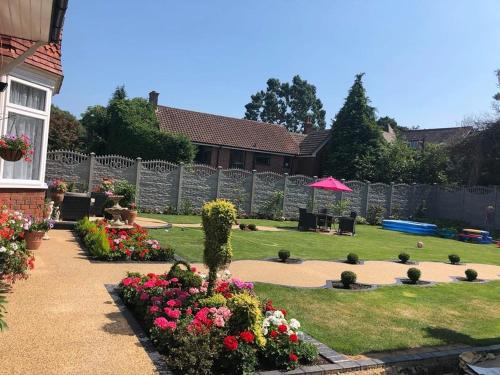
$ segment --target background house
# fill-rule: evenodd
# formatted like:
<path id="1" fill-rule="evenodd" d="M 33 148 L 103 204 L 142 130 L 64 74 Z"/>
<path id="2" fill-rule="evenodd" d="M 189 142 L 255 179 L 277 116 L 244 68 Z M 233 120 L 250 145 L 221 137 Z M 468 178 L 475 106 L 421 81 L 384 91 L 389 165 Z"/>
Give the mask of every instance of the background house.
<path id="1" fill-rule="evenodd" d="M 44 181 L 50 110 L 52 96 L 58 93 L 63 79 L 61 63 L 61 43 L 60 36 L 68 0 L 41 0 L 30 2 L 19 0 L 9 0 L 0 2 L 0 126 L 1 134 L 26 135 L 30 137 L 34 152 L 33 160 L 30 164 L 22 160 L 11 163 L 0 158 L 0 206 L 4 205 L 12 209 L 19 209 L 36 216 L 41 216 L 47 187 Z"/>
<path id="2" fill-rule="evenodd" d="M 450 145 L 468 136 L 474 129 L 470 126 L 466 126 L 462 127 L 450 127 L 444 128 L 424 129 L 406 130 L 401 133 L 408 143 L 411 148 L 418 149 L 424 149 L 426 143 L 448 145 Z"/>

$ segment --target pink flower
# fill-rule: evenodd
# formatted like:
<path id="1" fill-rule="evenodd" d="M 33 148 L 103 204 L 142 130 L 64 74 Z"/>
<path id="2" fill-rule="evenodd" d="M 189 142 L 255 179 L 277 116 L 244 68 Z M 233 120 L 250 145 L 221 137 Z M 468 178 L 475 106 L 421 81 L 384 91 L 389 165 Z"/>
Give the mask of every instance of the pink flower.
<path id="1" fill-rule="evenodd" d="M 181 311 L 177 309 L 172 309 L 168 307 L 167 306 L 164 310 L 165 314 L 170 318 L 174 319 L 178 319 L 180 316 L 181 315 Z"/>
<path id="2" fill-rule="evenodd" d="M 199 293 L 199 289 L 197 288 L 192 287 L 190 288 L 189 289 L 189 293 L 192 295 L 198 294 Z"/>
<path id="3" fill-rule="evenodd" d="M 156 305 L 154 305 L 149 308 L 149 312 L 152 314 L 154 314 L 160 311 L 160 308 Z"/>
<path id="4" fill-rule="evenodd" d="M 177 283 L 178 282 L 178 278 L 172 278 L 170 281 L 173 283 Z"/>
<path id="5" fill-rule="evenodd" d="M 172 299 L 167 301 L 167 305 L 170 307 L 177 307 L 181 306 L 181 305 L 180 301 Z"/>
<path id="6" fill-rule="evenodd" d="M 223 327 L 225 326 L 225 322 L 223 317 L 221 315 L 217 315 L 214 320 L 214 322 L 215 326 L 219 327 Z"/>
<path id="7" fill-rule="evenodd" d="M 149 299 L 149 295 L 146 293 L 141 293 L 140 298 L 141 301 L 145 301 Z"/>
<path id="8" fill-rule="evenodd" d="M 169 329 L 174 330 L 176 329 L 176 324 L 177 323 L 168 321 L 166 318 L 162 317 L 157 317 L 154 321 L 154 325 L 159 328 L 163 330 Z"/>
<path id="9" fill-rule="evenodd" d="M 150 288 L 155 287 L 156 283 L 154 279 L 151 279 L 147 281 L 143 284 L 145 288 Z"/>

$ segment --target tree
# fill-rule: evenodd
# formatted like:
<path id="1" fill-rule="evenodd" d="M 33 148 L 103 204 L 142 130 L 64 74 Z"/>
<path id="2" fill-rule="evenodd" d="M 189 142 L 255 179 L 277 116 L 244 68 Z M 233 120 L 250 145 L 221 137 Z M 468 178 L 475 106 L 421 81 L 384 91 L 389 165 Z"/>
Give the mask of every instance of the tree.
<path id="1" fill-rule="evenodd" d="M 127 97 L 127 95 L 124 84 L 120 86 L 117 86 L 110 100 L 110 102 L 116 100 L 126 99 Z"/>
<path id="2" fill-rule="evenodd" d="M 377 174 L 373 181 L 389 183 L 393 182 L 398 183 L 405 183 L 414 182 L 414 176 L 417 164 L 416 161 L 416 155 L 417 151 L 410 148 L 405 141 L 399 139 L 391 143 L 385 143 L 382 148 L 379 158 L 376 162 L 375 169 Z"/>
<path id="3" fill-rule="evenodd" d="M 497 92 L 493 97 L 494 100 L 493 105 L 494 110 L 499 114 L 500 114 L 500 92 Z M 496 73 L 498 82 L 497 85 L 500 89 L 500 69 L 499 69 L 494 73 Z"/>
<path id="4" fill-rule="evenodd" d="M 386 116 L 378 118 L 377 120 L 377 124 L 381 129 L 383 131 L 388 131 L 389 126 L 397 133 L 401 132 L 402 131 L 409 130 L 409 128 L 408 127 L 399 125 L 395 119 L 387 116 Z"/>
<path id="5" fill-rule="evenodd" d="M 89 152 L 94 152 L 97 154 L 104 154 L 106 147 L 106 143 L 109 138 L 108 135 L 108 116 L 106 107 L 98 105 L 88 107 L 86 111 L 82 115 L 81 121 L 86 133 L 86 150 Z"/>
<path id="6" fill-rule="evenodd" d="M 49 150 L 56 150 L 61 149 L 78 151 L 82 151 L 82 138 L 84 133 L 84 129 L 78 120 L 69 112 L 61 109 L 52 104 L 51 108 L 48 145 Z"/>
<path id="7" fill-rule="evenodd" d="M 291 132 L 304 132 L 304 124 L 308 118 L 315 129 L 324 129 L 326 124 L 325 119 L 326 112 L 323 108 L 322 101 L 316 97 L 316 87 L 305 80 L 301 80 L 301 76 L 297 75 L 292 78 L 292 83 L 281 83 L 279 79 L 271 78 L 267 81 L 267 86 L 266 91 L 262 90 L 251 96 L 251 102 L 245 105 L 246 110 L 245 115 L 246 119 L 284 125 Z"/>
<path id="8" fill-rule="evenodd" d="M 449 169 L 449 151 L 446 146 L 427 143 L 422 151 L 417 151 L 415 159 L 415 170 L 413 174 L 413 182 L 426 183 L 435 183 L 444 184 L 450 182 L 448 175 Z"/>
<path id="9" fill-rule="evenodd" d="M 374 169 L 375 163 L 379 158 L 383 141 L 381 130 L 377 125 L 375 117 L 375 109 L 371 106 L 362 83 L 363 74 L 357 74 L 343 106 L 337 114 L 332 124 L 331 134 L 330 151 L 326 165 L 326 172 L 339 178 L 354 179 L 373 179 L 376 174 Z"/>

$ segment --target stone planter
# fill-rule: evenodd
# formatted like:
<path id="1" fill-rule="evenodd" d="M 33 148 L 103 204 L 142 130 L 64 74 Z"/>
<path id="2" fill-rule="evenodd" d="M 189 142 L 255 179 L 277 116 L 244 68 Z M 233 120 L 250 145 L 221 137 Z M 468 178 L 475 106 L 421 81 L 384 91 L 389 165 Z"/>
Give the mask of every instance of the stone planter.
<path id="1" fill-rule="evenodd" d="M 54 203 L 57 207 L 58 206 L 63 202 L 65 193 L 64 192 L 60 192 L 55 191 L 51 192 L 51 199 Z"/>
<path id="2" fill-rule="evenodd" d="M 130 225 L 134 224 L 135 220 L 137 216 L 137 210 L 135 210 L 127 209 L 121 213 L 121 217 L 123 221 L 128 223 Z"/>
<path id="3" fill-rule="evenodd" d="M 19 161 L 22 157 L 23 155 L 21 151 L 20 150 L 0 149 L 0 157 L 7 161 L 14 162 Z"/>
<path id="4" fill-rule="evenodd" d="M 24 236 L 24 238 L 26 242 L 26 246 L 28 250 L 37 250 L 41 245 L 43 237 L 45 233 L 44 231 L 37 231 L 33 232 L 25 231 Z"/>

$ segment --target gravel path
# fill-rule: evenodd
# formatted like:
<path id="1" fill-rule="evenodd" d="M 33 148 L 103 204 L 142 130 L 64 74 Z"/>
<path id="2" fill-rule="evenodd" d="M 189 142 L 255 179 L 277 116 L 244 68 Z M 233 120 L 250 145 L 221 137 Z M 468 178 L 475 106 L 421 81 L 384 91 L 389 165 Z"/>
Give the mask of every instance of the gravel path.
<path id="1" fill-rule="evenodd" d="M 0 335 L 0 374 L 122 374 L 156 374 L 157 370 L 127 321 L 117 307 L 106 289 L 106 285 L 115 284 L 123 277 L 126 271 L 162 273 L 169 268 L 169 264 L 153 263 L 117 263 L 91 262 L 82 251 L 69 230 L 52 230 L 50 234 L 51 239 L 43 243 L 41 248 L 36 251 L 36 267 L 29 279 L 15 284 L 12 294 L 8 295 L 8 313 L 6 317 L 9 329 Z M 338 262 L 316 261 L 306 261 L 301 264 L 282 264 L 271 261 L 234 261 L 229 268 L 236 277 L 249 281 L 256 281 L 295 286 L 320 287 L 325 284 L 325 280 L 338 278 L 343 270 L 352 270 L 357 272 L 359 282 L 385 284 L 394 283 L 396 277 L 405 277 L 408 266 L 391 262 L 369 261 L 362 265 L 350 265 Z M 465 268 L 475 268 L 482 279 L 500 279 L 500 266 L 477 264 L 460 265 L 456 266 L 438 262 L 421 262 L 417 267 L 422 270 L 422 280 L 449 282 L 452 276 L 462 276 Z"/>

